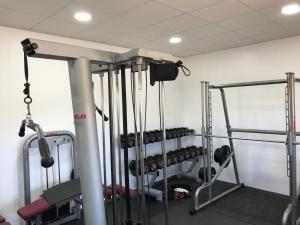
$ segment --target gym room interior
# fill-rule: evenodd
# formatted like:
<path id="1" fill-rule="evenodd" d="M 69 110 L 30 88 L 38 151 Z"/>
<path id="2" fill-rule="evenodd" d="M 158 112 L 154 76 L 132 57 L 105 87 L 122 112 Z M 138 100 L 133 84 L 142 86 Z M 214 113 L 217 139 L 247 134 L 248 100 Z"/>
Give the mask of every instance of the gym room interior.
<path id="1" fill-rule="evenodd" d="M 297 153 L 300 145 L 300 15 L 300 0 L 25 0 L 0 0 L 0 105 L 0 166 L 0 225 L 220 225 L 300 225 L 300 190 L 300 159 Z"/>

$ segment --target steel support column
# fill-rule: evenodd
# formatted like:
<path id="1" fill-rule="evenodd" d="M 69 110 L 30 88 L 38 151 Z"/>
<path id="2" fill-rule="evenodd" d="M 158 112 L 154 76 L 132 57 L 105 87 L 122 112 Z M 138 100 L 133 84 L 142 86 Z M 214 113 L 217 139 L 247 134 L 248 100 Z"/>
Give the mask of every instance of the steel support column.
<path id="1" fill-rule="evenodd" d="M 287 149 L 289 156 L 289 166 L 290 174 L 289 172 L 290 192 L 290 203 L 292 204 L 291 219 L 291 223 L 292 225 L 296 225 L 297 213 L 297 178 L 296 145 L 295 146 L 296 139 L 296 132 L 295 125 L 296 127 L 295 105 L 295 86 L 294 73 L 287 73 L 287 89 L 288 111 L 288 120 L 287 143 Z"/>
<path id="2" fill-rule="evenodd" d="M 90 61 L 86 58 L 82 57 L 75 60 L 68 61 L 70 77 L 70 81 L 75 129 L 77 140 L 81 182 L 81 188 L 84 201 L 83 204 L 85 214 L 84 219 L 86 225 L 106 225 L 105 209 L 104 207 L 102 183 L 99 151 L 97 129 L 96 125 L 95 108 L 92 83 L 92 78 L 90 68 Z"/>

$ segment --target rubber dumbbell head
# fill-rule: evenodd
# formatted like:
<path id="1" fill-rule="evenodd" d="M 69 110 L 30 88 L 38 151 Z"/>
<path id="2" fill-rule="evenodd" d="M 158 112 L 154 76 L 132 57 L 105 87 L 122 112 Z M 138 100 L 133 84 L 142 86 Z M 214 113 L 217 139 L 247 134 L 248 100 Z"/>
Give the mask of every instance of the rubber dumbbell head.
<path id="1" fill-rule="evenodd" d="M 198 147 L 197 149 L 196 147 L 196 157 L 198 157 L 202 155 L 203 148 L 202 147 Z"/>
<path id="2" fill-rule="evenodd" d="M 130 171 L 133 176 L 136 176 L 136 161 L 135 160 L 131 160 L 128 167 Z"/>
<path id="3" fill-rule="evenodd" d="M 157 166 L 158 169 L 162 169 L 163 167 L 163 162 L 162 155 L 157 154 L 157 155 L 154 156 L 155 160 L 156 160 Z"/>
<path id="4" fill-rule="evenodd" d="M 185 160 L 189 160 L 191 157 L 190 152 L 190 148 L 188 147 L 183 150 L 184 154 L 184 156 Z"/>
<path id="5" fill-rule="evenodd" d="M 171 166 L 172 165 L 171 152 L 168 152 L 167 155 L 167 166 Z"/>
<path id="6" fill-rule="evenodd" d="M 136 176 L 137 174 L 136 164 L 136 160 L 131 160 L 131 162 L 130 162 L 128 167 L 130 171 L 132 174 L 132 175 Z M 147 162 L 146 158 L 145 160 L 144 158 L 144 174 L 147 174 L 149 172 L 149 168 Z M 141 166 L 139 162 L 139 175 L 141 175 Z"/>
<path id="7" fill-rule="evenodd" d="M 221 167 L 224 162 L 225 162 L 229 155 L 230 155 L 231 151 L 230 147 L 226 145 L 225 145 L 220 148 L 216 149 L 214 153 L 214 158 L 215 162 L 217 162 Z M 228 166 L 230 162 L 228 162 L 225 167 L 227 167 Z"/>
<path id="8" fill-rule="evenodd" d="M 196 156 L 196 148 L 191 148 L 190 151 L 190 158 L 192 159 L 196 158 L 197 154 Z"/>
<path id="9" fill-rule="evenodd" d="M 223 149 L 225 157 L 224 158 L 222 164 L 226 161 L 229 156 L 231 152 L 231 150 L 229 146 L 228 145 L 224 145 L 220 148 Z M 230 165 L 230 160 L 229 160 L 225 167 L 225 168 L 228 167 L 229 163 Z"/>
<path id="10" fill-rule="evenodd" d="M 168 140 L 173 138 L 172 132 L 171 129 L 166 129 L 166 139 Z"/>
<path id="11" fill-rule="evenodd" d="M 175 151 L 172 151 L 171 154 L 172 164 L 175 165 L 178 163 L 178 157 Z"/>
<path id="12" fill-rule="evenodd" d="M 145 131 L 143 135 L 143 140 L 144 144 L 146 144 L 150 143 L 150 133 L 152 132 L 147 132 Z"/>
<path id="13" fill-rule="evenodd" d="M 162 139 L 162 131 L 158 130 L 156 130 L 154 131 L 156 138 L 157 142 L 158 142 L 162 141 L 163 137 Z"/>
<path id="14" fill-rule="evenodd" d="M 149 172 L 149 167 L 147 161 L 147 159 L 144 159 L 144 174 L 150 173 Z"/>
<path id="15" fill-rule="evenodd" d="M 177 155 L 175 151 L 171 151 L 167 153 L 167 157 L 168 161 L 167 159 L 168 163 L 168 166 L 177 164 L 178 162 L 178 160 Z"/>
<path id="16" fill-rule="evenodd" d="M 151 132 L 149 132 L 150 139 L 150 143 L 154 143 L 157 142 L 157 136 L 155 132 L 153 131 Z"/>
<path id="17" fill-rule="evenodd" d="M 134 147 L 135 145 L 135 134 L 131 133 L 127 135 L 129 136 L 128 137 L 127 141 L 128 147 Z"/>
<path id="18" fill-rule="evenodd" d="M 149 156 L 148 158 L 147 156 L 147 161 L 148 167 L 150 172 L 153 172 L 157 170 L 157 164 L 155 158 L 153 156 Z"/>
<path id="19" fill-rule="evenodd" d="M 172 138 L 177 138 L 177 130 L 176 129 L 172 129 L 171 135 L 172 133 Z"/>
<path id="20" fill-rule="evenodd" d="M 202 167 L 199 169 L 198 176 L 201 180 L 202 181 L 208 182 L 208 168 L 206 167 Z M 216 174 L 216 169 L 213 167 L 211 167 L 211 180 Z M 205 179 L 204 172 L 206 172 L 206 181 Z"/>
<path id="21" fill-rule="evenodd" d="M 182 149 L 179 149 L 175 151 L 176 156 L 177 154 L 177 159 L 178 163 L 180 163 L 184 161 L 185 160 L 184 153 Z"/>

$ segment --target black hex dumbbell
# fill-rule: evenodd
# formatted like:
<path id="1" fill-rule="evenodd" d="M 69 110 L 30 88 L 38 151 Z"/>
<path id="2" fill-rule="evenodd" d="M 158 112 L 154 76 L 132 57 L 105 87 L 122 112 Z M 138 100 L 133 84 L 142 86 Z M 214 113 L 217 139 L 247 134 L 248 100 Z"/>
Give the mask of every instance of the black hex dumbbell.
<path id="1" fill-rule="evenodd" d="M 188 147 L 184 149 L 183 148 L 184 156 L 185 160 L 189 160 L 191 157 L 190 152 L 190 148 Z"/>
<path id="2" fill-rule="evenodd" d="M 202 155 L 203 153 L 203 147 L 202 146 L 197 148 L 196 149 L 196 156 L 198 157 Z"/>
<path id="3" fill-rule="evenodd" d="M 184 161 L 185 160 L 184 153 L 182 149 L 178 149 L 176 150 L 175 151 L 176 156 L 177 154 L 177 159 L 178 163 L 180 163 Z"/>
<path id="4" fill-rule="evenodd" d="M 150 139 L 151 139 L 150 132 L 145 131 L 143 134 L 143 138 L 144 142 L 143 140 L 144 144 L 147 144 L 151 142 Z"/>
<path id="5" fill-rule="evenodd" d="M 150 143 L 153 143 L 157 142 L 157 137 L 155 132 L 154 131 L 150 131 L 149 134 L 150 139 Z"/>
<path id="6" fill-rule="evenodd" d="M 182 137 L 186 136 L 186 133 L 185 128 L 181 127 L 179 130 L 180 137 Z"/>
<path id="7" fill-rule="evenodd" d="M 222 147 L 215 150 L 214 154 L 214 158 L 215 162 L 219 163 L 220 166 L 222 166 L 222 165 L 226 160 L 229 156 L 231 152 L 231 150 L 229 146 L 227 145 L 223 145 Z M 230 161 L 226 164 L 225 168 L 226 167 L 229 165 Z"/>
<path id="8" fill-rule="evenodd" d="M 172 135 L 172 139 L 175 138 L 177 138 L 177 130 L 178 129 L 174 128 L 170 130 L 173 130 L 171 131 Z"/>
<path id="9" fill-rule="evenodd" d="M 128 167 L 130 171 L 133 176 L 136 176 L 136 161 L 135 160 L 131 160 Z"/>
<path id="10" fill-rule="evenodd" d="M 130 171 L 132 174 L 132 175 L 136 176 L 137 173 L 136 168 L 136 160 L 131 160 L 131 162 L 130 162 L 128 167 Z M 149 171 L 149 169 L 146 159 L 144 159 L 144 174 L 147 174 Z M 139 166 L 139 175 L 141 175 L 140 163 Z"/>
<path id="11" fill-rule="evenodd" d="M 171 165 L 174 165 L 178 163 L 178 156 L 176 152 L 177 151 L 171 151 L 167 154 L 169 154 L 171 161 Z"/>
<path id="12" fill-rule="evenodd" d="M 149 172 L 149 167 L 147 161 L 147 159 L 144 159 L 144 174 L 148 174 Z"/>
<path id="13" fill-rule="evenodd" d="M 168 167 L 172 165 L 172 160 L 170 156 L 171 156 L 171 152 L 168 152 L 167 155 L 167 165 Z"/>
<path id="14" fill-rule="evenodd" d="M 155 155 L 154 156 L 155 160 L 157 164 L 157 168 L 160 169 L 164 168 L 163 167 L 163 160 L 162 155 L 158 154 L 157 154 Z"/>
<path id="15" fill-rule="evenodd" d="M 125 140 L 125 138 L 123 134 L 121 136 L 121 145 L 124 149 L 125 146 L 126 141 L 127 143 L 127 147 L 134 147 L 135 145 L 135 135 L 133 133 L 129 133 L 127 136 L 127 140 Z"/>
<path id="16" fill-rule="evenodd" d="M 173 138 L 173 135 L 171 129 L 166 129 L 166 139 L 168 140 Z"/>
<path id="17" fill-rule="evenodd" d="M 192 129 L 188 129 L 186 133 L 186 135 L 189 135 L 194 134 L 194 130 Z"/>
<path id="18" fill-rule="evenodd" d="M 135 134 L 134 133 L 130 133 L 129 132 L 127 141 L 128 147 L 134 147 L 135 145 Z"/>
<path id="19" fill-rule="evenodd" d="M 158 142 L 162 141 L 163 137 L 162 139 L 162 131 L 160 130 L 155 130 L 154 133 L 156 137 L 157 142 Z"/>
<path id="20" fill-rule="evenodd" d="M 152 172 L 156 171 L 158 166 L 156 161 L 154 157 L 153 156 L 149 156 L 148 158 L 147 156 L 147 161 L 148 167 L 150 172 Z"/>
<path id="21" fill-rule="evenodd" d="M 192 159 L 193 159 L 197 157 L 196 149 L 197 150 L 196 146 L 191 146 L 190 149 L 190 155 Z"/>
<path id="22" fill-rule="evenodd" d="M 201 180 L 202 181 L 204 181 L 204 179 L 207 183 L 208 181 L 208 168 L 206 167 L 201 167 L 199 171 L 198 176 Z M 211 178 L 213 178 L 216 174 L 216 169 L 213 167 L 211 167 Z M 206 173 L 206 180 L 204 178 L 204 170 Z"/>

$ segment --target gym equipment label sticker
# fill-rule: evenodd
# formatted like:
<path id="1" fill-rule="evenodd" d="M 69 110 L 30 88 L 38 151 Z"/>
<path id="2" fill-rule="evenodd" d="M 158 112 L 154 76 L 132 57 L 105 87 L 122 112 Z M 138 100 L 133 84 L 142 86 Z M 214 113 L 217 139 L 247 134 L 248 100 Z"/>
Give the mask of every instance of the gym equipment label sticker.
<path id="1" fill-rule="evenodd" d="M 74 116 L 74 120 L 82 120 L 86 119 L 86 114 L 75 114 Z"/>

